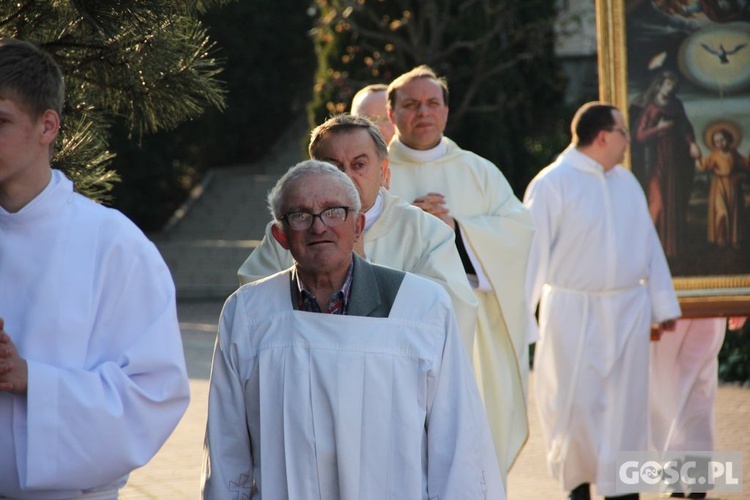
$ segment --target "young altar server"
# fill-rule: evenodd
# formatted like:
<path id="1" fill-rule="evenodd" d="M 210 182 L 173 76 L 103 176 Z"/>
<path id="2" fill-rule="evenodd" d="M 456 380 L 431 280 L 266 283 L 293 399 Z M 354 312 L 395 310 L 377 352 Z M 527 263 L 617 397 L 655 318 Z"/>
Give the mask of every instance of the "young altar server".
<path id="1" fill-rule="evenodd" d="M 51 149 L 59 130 L 65 89 L 60 69 L 49 55 L 28 42 L 0 39 L 0 498 L 28 499 L 116 499 L 130 472 L 148 462 L 170 435 L 188 406 L 189 387 L 176 312 L 174 287 L 170 273 L 154 245 L 123 215 L 76 194 L 72 181 L 50 165 Z"/>

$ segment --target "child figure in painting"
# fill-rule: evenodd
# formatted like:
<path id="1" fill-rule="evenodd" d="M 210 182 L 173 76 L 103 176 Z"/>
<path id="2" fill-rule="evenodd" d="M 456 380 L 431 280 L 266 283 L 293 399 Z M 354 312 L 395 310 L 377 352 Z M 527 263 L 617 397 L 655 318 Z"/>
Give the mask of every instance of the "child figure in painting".
<path id="1" fill-rule="evenodd" d="M 708 242 L 721 247 L 730 246 L 739 250 L 742 233 L 741 229 L 745 220 L 744 214 L 745 205 L 740 174 L 740 169 L 748 169 L 748 160 L 740 155 L 736 150 L 735 136 L 728 128 L 720 127 L 709 133 L 712 150 L 710 155 L 700 160 L 700 169 L 713 173 L 710 185 L 708 205 L 708 229 L 707 234 Z"/>

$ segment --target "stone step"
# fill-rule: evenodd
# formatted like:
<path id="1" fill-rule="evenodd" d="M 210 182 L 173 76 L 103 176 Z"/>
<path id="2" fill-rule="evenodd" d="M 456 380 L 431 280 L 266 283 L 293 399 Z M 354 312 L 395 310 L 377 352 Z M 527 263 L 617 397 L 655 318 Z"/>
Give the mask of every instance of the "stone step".
<path id="1" fill-rule="evenodd" d="M 271 217 L 266 206 L 266 196 L 280 175 L 256 174 L 247 168 L 237 167 L 212 170 L 202 184 L 191 193 L 191 197 L 175 215 L 165 229 L 152 237 L 171 271 L 179 299 L 224 299 L 238 287 L 237 270 L 263 237 L 266 226 Z"/>
<path id="2" fill-rule="evenodd" d="M 241 240 L 262 238 L 264 229 L 270 218 L 266 200 L 267 195 L 278 179 L 278 175 L 254 174 L 246 168 L 239 167 L 230 169 L 218 169 L 212 170 L 202 184 L 192 192 L 189 201 L 178 210 L 164 229 L 154 238 L 167 241 L 225 239 L 234 239 Z"/>
<path id="3" fill-rule="evenodd" d="M 156 245 L 170 270 L 175 284 L 178 299 L 224 299 L 238 287 L 237 271 L 240 266 L 260 242 L 256 240 L 205 240 L 155 241 Z"/>
<path id="4" fill-rule="evenodd" d="M 188 199 L 161 231 L 150 236 L 159 249 L 171 271 L 175 282 L 178 299 L 224 299 L 238 287 L 237 270 L 265 234 L 265 227 L 271 218 L 266 202 L 267 195 L 278 179 L 291 166 L 302 160 L 305 155 L 304 140 L 309 132 L 306 114 L 300 113 L 273 145 L 266 158 L 252 165 L 233 166 L 211 169 L 201 184 L 194 189 Z"/>

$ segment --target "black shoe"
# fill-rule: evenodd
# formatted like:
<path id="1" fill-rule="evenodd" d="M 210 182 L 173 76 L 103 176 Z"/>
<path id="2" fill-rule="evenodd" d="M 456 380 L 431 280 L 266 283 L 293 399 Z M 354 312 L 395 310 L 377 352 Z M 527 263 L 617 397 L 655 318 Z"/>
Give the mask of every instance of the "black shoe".
<path id="1" fill-rule="evenodd" d="M 707 498 L 707 493 L 705 492 L 695 492 L 687 494 L 674 492 L 676 493 L 671 493 L 671 497 L 676 498 L 684 498 L 703 499 Z"/>
<path id="2" fill-rule="evenodd" d="M 637 493 L 631 493 L 633 494 L 629 494 L 618 496 L 605 496 L 605 500 L 639 500 L 639 494 Z"/>
<path id="3" fill-rule="evenodd" d="M 590 493 L 590 483 L 583 483 L 572 490 L 569 495 L 568 500 L 591 500 Z"/>

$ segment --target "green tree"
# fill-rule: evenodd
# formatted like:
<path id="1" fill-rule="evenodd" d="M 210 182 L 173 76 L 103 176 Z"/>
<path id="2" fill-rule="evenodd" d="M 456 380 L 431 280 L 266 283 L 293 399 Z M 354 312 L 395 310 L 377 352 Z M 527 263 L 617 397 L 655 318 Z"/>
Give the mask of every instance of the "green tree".
<path id="1" fill-rule="evenodd" d="M 308 109 L 311 123 L 318 123 L 331 113 L 346 110 L 354 92 L 364 85 L 375 82 L 387 82 L 418 64 L 427 64 L 447 78 L 451 92 L 449 125 L 446 133 L 462 146 L 491 160 L 501 168 L 518 193 L 523 191 L 531 176 L 567 142 L 559 133 L 565 113 L 562 102 L 565 79 L 553 53 L 555 9 L 549 0 L 390 0 L 316 0 L 318 19 L 314 32 L 318 65 L 315 86 L 316 94 Z"/>
<path id="2" fill-rule="evenodd" d="M 114 155 L 109 148 L 110 127 L 118 119 L 130 136 L 137 140 L 146 134 L 172 129 L 181 123 L 199 116 L 207 107 L 223 107 L 225 90 L 217 78 L 221 66 L 212 55 L 214 48 L 197 16 L 208 8 L 224 4 L 229 0 L 144 0 L 137 2 L 124 2 L 120 0 L 82 0 L 56 1 L 21 0 L 0 3 L 0 36 L 27 40 L 35 43 L 51 53 L 61 67 L 66 80 L 67 94 L 61 133 L 52 163 L 62 169 L 73 179 L 79 191 L 97 200 L 107 200 L 118 175 L 110 168 Z"/>
<path id="3" fill-rule="evenodd" d="M 184 123 L 174 130 L 149 135 L 137 142 L 129 140 L 123 126 L 115 126 L 112 145 L 117 155 L 113 163 L 123 180 L 115 188 L 116 205 L 145 230 L 158 230 L 183 201 L 188 191 L 209 168 L 244 165 L 264 173 L 261 161 L 293 122 L 304 116 L 306 104 L 311 97 L 315 60 L 312 42 L 308 36 L 314 20 L 308 12 L 309 0 L 255 0 L 231 3 L 219 9 L 211 9 L 200 17 L 210 37 L 217 44 L 215 53 L 225 68 L 221 76 L 226 82 L 226 109 L 212 108 L 199 118 Z M 296 143 L 284 147 L 300 148 Z"/>

